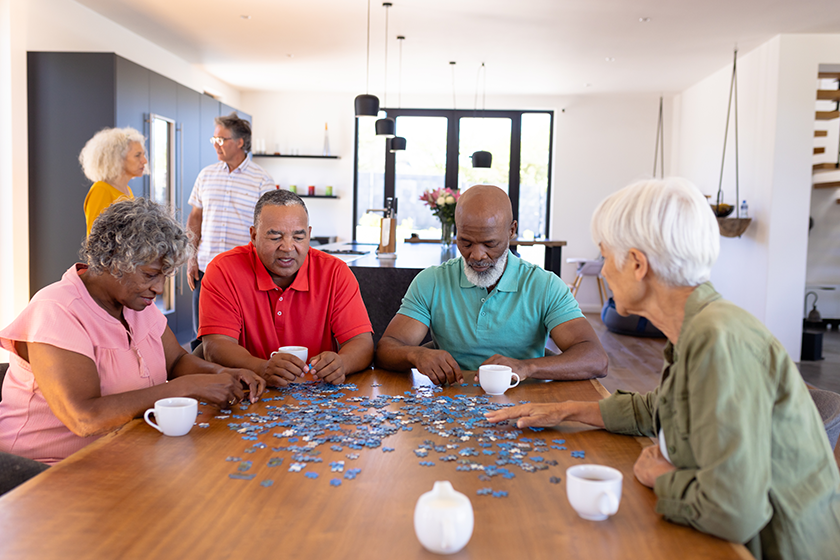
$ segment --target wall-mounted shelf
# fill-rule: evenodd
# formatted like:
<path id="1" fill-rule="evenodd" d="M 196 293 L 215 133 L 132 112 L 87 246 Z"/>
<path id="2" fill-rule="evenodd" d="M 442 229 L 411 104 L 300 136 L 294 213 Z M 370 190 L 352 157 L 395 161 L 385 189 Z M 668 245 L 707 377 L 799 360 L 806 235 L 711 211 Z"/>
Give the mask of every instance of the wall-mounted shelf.
<path id="1" fill-rule="evenodd" d="M 332 199 L 336 199 L 339 197 L 336 195 L 313 195 L 301 194 L 297 193 L 300 198 L 323 198 Z"/>
<path id="2" fill-rule="evenodd" d="M 340 159 L 340 156 L 334 156 L 312 155 L 292 155 L 273 153 L 275 154 L 253 154 L 253 157 L 280 158 L 296 158 L 319 159 Z"/>

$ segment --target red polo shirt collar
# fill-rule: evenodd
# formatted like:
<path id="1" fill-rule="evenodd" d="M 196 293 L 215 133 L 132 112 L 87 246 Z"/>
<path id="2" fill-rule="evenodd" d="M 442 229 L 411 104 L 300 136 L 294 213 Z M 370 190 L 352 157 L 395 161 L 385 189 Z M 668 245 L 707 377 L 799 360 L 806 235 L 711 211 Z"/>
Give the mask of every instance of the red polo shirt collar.
<path id="1" fill-rule="evenodd" d="M 277 289 L 282 289 L 278 287 L 262 262 L 253 244 L 250 242 L 249 246 L 251 261 L 256 274 L 256 285 L 258 290 L 263 291 L 271 291 Z M 291 289 L 302 292 L 309 291 L 309 286 L 310 254 L 308 249 L 305 259 L 292 283 L 287 289 Z"/>

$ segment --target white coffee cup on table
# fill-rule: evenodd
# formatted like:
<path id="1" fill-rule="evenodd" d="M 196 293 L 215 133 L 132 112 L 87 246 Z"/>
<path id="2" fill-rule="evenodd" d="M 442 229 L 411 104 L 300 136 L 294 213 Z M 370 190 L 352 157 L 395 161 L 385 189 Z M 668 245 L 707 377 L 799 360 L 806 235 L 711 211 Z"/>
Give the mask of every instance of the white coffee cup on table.
<path id="1" fill-rule="evenodd" d="M 479 367 L 479 381 L 481 386 L 485 392 L 491 395 L 503 395 L 507 389 L 518 386 L 521 378 L 507 366 L 491 364 L 493 365 L 483 365 Z M 511 384 L 511 380 L 514 376 L 516 379 L 515 383 Z"/>
<path id="2" fill-rule="evenodd" d="M 197 416 L 197 399 L 182 397 L 160 399 L 155 402 L 155 407 L 147 410 L 144 415 L 145 421 L 150 425 L 167 436 L 182 436 L 187 434 L 194 424 Z M 149 418 L 152 413 L 155 417 L 156 423 Z"/>
<path id="3" fill-rule="evenodd" d="M 579 516 L 585 519 L 598 521 L 606 519 L 617 512 L 621 497 L 623 476 L 621 472 L 613 468 L 601 465 L 583 464 L 568 468 L 566 472 L 566 486 L 568 500 Z"/>
<path id="4" fill-rule="evenodd" d="M 271 357 L 278 353 L 282 354 L 284 353 L 293 355 L 297 357 L 302 361 L 306 363 L 308 356 L 308 348 L 303 346 L 285 346 L 280 348 L 276 351 L 271 353 Z"/>

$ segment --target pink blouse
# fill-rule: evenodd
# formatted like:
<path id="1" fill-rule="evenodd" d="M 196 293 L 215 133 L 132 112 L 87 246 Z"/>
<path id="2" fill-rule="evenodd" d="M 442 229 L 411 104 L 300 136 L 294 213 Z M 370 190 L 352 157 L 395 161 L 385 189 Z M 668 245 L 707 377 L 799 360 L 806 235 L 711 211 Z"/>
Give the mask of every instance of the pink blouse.
<path id="1" fill-rule="evenodd" d="M 104 310 L 92 299 L 80 277 L 86 268 L 84 264 L 76 264 L 66 271 L 61 280 L 40 290 L 14 322 L 0 332 L 0 345 L 11 353 L 11 363 L 3 384 L 0 405 L 0 450 L 51 464 L 55 463 L 94 441 L 97 437 L 82 438 L 72 433 L 52 412 L 40 389 L 28 363 L 17 355 L 13 341 L 45 343 L 86 356 L 94 362 L 99 376 L 102 396 L 145 388 L 166 382 L 167 374 L 162 338 L 168 322 L 154 304 L 139 313 L 124 307 L 123 314 L 130 328 L 130 341 L 123 324 Z"/>

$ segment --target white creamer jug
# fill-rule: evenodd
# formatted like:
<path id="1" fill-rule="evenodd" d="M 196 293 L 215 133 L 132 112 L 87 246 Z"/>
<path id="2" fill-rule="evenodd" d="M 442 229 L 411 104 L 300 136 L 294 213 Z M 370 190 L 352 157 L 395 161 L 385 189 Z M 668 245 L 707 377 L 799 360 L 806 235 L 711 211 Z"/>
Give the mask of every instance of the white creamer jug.
<path id="1" fill-rule="evenodd" d="M 453 554 L 464 548 L 471 538 L 474 526 L 474 517 L 472 505 L 468 497 L 454 490 L 449 481 L 436 481 L 432 491 L 423 494 L 418 500 L 415 508 L 414 519 L 415 531 L 419 541 L 429 551 L 440 554 Z"/>

